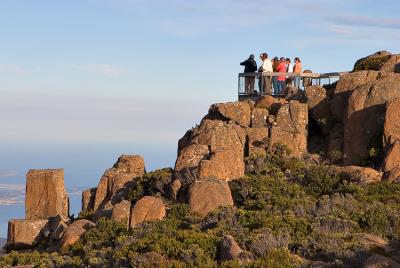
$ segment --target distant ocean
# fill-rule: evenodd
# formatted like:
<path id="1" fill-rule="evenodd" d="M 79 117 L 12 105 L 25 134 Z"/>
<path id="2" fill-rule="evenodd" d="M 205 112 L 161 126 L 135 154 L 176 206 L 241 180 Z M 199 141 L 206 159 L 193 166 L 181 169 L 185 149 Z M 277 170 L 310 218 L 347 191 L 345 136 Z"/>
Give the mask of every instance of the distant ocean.
<path id="1" fill-rule="evenodd" d="M 176 143 L 171 144 L 144 144 L 136 145 L 132 144 L 122 145 L 106 145 L 102 144 L 98 145 L 54 145 L 38 146 L 32 145 L 19 147 L 8 145 L 0 144 L 0 186 L 0 238 L 7 237 L 8 220 L 14 218 L 24 219 L 25 210 L 24 206 L 25 194 L 25 180 L 26 172 L 32 168 L 38 169 L 45 168 L 64 168 L 66 188 L 70 199 L 70 213 L 77 216 L 81 208 L 81 192 L 85 189 L 97 186 L 99 180 L 106 169 L 111 168 L 121 154 L 139 154 L 144 156 L 147 171 L 151 171 L 158 168 L 169 167 L 173 166 L 176 156 Z"/>

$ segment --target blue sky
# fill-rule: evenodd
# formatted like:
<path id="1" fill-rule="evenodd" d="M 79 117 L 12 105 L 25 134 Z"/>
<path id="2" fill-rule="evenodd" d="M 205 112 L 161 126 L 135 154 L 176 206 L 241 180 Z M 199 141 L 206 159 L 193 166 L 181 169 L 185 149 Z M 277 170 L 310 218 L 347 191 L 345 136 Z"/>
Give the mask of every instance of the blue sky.
<path id="1" fill-rule="evenodd" d="M 66 168 L 66 184 L 70 186 L 94 186 L 102 172 L 113 164 L 119 154 L 128 153 L 144 155 L 149 170 L 174 164 L 177 141 L 186 131 L 200 121 L 211 103 L 236 100 L 237 74 L 243 69 L 238 64 L 252 53 L 268 52 L 271 56 L 300 57 L 305 67 L 316 72 L 342 71 L 351 69 L 356 59 L 379 50 L 387 50 L 399 54 L 400 32 L 400 1 L 355 0 L 351 1 L 337 0 L 282 0 L 278 1 L 262 0 L 245 1 L 239 0 L 168 0 L 34 0 L 0 0 L 0 185 L 23 184 L 25 172 L 30 168 L 62 167 Z"/>

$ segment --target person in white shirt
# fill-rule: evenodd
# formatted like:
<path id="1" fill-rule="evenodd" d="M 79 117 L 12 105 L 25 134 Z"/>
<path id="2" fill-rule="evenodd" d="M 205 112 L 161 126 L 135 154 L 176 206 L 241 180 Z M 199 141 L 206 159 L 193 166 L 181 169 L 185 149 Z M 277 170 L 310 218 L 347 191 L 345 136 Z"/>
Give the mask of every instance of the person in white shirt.
<path id="1" fill-rule="evenodd" d="M 267 94 L 272 95 L 271 77 L 269 76 L 262 75 L 260 81 L 260 94 L 263 95 Z M 268 72 L 273 72 L 272 62 L 271 61 L 268 57 L 268 54 L 266 53 L 262 53 L 260 56 L 260 57 L 262 61 L 262 66 L 261 66 L 259 71 L 263 73 Z"/>
<path id="2" fill-rule="evenodd" d="M 286 72 L 289 73 L 293 73 L 293 64 L 292 66 L 290 58 L 286 58 Z M 292 85 L 293 83 L 293 77 L 287 76 L 286 81 L 286 85 Z"/>

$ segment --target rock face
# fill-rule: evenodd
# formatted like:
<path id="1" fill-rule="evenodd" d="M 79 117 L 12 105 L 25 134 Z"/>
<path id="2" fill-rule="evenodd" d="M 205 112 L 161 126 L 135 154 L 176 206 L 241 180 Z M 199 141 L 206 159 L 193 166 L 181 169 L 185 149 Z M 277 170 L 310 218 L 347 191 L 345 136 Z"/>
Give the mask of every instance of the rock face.
<path id="1" fill-rule="evenodd" d="M 287 145 L 291 151 L 293 156 L 300 157 L 307 152 L 308 121 L 308 108 L 307 104 L 301 103 L 297 101 L 291 101 L 291 102 L 282 106 L 278 111 L 276 119 L 276 125 L 271 128 L 270 140 L 271 144 L 281 143 Z"/>
<path id="2" fill-rule="evenodd" d="M 305 88 L 305 93 L 307 98 L 307 102 L 308 108 L 310 111 L 311 117 L 317 122 L 326 121 L 324 122 L 328 121 L 331 116 L 330 109 L 330 105 L 328 100 L 326 91 L 323 87 L 319 86 L 310 86 Z"/>
<path id="3" fill-rule="evenodd" d="M 217 180 L 204 180 L 200 181 L 197 181 L 190 186 L 189 193 L 189 207 L 192 213 L 196 214 L 200 216 L 205 216 L 209 212 L 221 206 L 233 206 L 233 201 L 228 183 L 223 181 Z"/>
<path id="4" fill-rule="evenodd" d="M 124 200 L 119 203 L 113 206 L 111 219 L 116 222 L 118 222 L 124 224 L 128 227 L 130 218 L 131 204 L 131 202 L 126 200 Z"/>
<path id="5" fill-rule="evenodd" d="M 95 199 L 93 210 L 95 211 L 100 208 L 107 206 L 107 203 L 112 201 L 112 198 L 115 198 L 114 202 L 116 203 L 122 200 L 124 195 L 126 194 L 126 191 L 129 187 L 129 182 L 136 178 L 144 175 L 145 171 L 144 159 L 140 156 L 136 155 L 121 155 L 112 168 L 107 170 L 101 178 L 96 190 Z"/>
<path id="6" fill-rule="evenodd" d="M 147 221 L 162 220 L 166 215 L 166 210 L 165 206 L 160 198 L 149 196 L 145 196 L 138 201 L 132 209 L 131 213 L 130 228 L 134 228 L 140 224 Z"/>
<path id="7" fill-rule="evenodd" d="M 41 230 L 45 227 L 49 220 L 42 219 L 38 219 L 24 220 L 15 219 L 9 221 L 8 226 L 8 231 L 7 246 L 11 248 L 16 249 L 28 248 L 33 246 L 39 242 L 42 237 Z"/>
<path id="8" fill-rule="evenodd" d="M 89 188 L 91 189 L 84 190 L 82 193 L 82 211 L 84 211 L 89 210 L 94 208 L 95 196 L 97 188 Z"/>
<path id="9" fill-rule="evenodd" d="M 400 166 L 400 141 L 397 141 L 390 146 L 389 146 L 386 156 L 382 164 L 382 168 L 384 172 L 387 172 L 391 170 Z"/>
<path id="10" fill-rule="evenodd" d="M 47 218 L 59 215 L 65 217 L 69 217 L 69 201 L 64 184 L 64 171 L 61 169 L 47 169 L 45 170 L 29 170 L 26 177 L 26 188 L 25 207 L 26 219 L 47 219 Z"/>
<path id="11" fill-rule="evenodd" d="M 354 68 L 355 71 L 366 70 L 371 70 L 391 72 L 400 72 L 400 55 L 394 55 L 386 51 L 380 51 L 359 60 L 355 63 Z"/>
<path id="12" fill-rule="evenodd" d="M 239 125 L 243 127 L 248 127 L 250 126 L 251 114 L 251 109 L 249 104 L 244 102 L 235 102 L 231 103 L 221 103 L 215 104 L 210 107 L 210 114 L 212 114 L 216 112 L 223 116 L 225 118 L 233 121 Z"/>
<path id="13" fill-rule="evenodd" d="M 213 177 L 217 179 L 225 180 L 243 177 L 244 169 L 244 149 L 246 138 L 245 131 L 240 125 L 228 123 L 218 120 L 207 119 L 214 114 L 205 117 L 199 126 L 187 132 L 183 138 L 179 141 L 181 149 L 178 153 L 178 157 L 175 166 L 175 176 L 181 180 L 181 182 L 185 184 L 193 182 L 197 178 L 204 178 Z M 218 167 L 223 164 L 222 168 Z"/>
<path id="14" fill-rule="evenodd" d="M 385 102 L 397 98 L 400 94 L 400 75 L 396 75 L 388 76 L 373 82 L 360 86 L 354 89 L 349 100 L 347 117 L 344 123 L 344 142 L 345 164 L 357 164 L 368 157 L 368 149 L 375 144 L 380 142 L 384 123 L 385 106 Z"/>
<path id="15" fill-rule="evenodd" d="M 388 146 L 396 141 L 400 141 L 400 98 L 396 98 L 392 100 L 388 102 L 387 101 L 386 108 L 384 126 L 384 146 Z"/>
<path id="16" fill-rule="evenodd" d="M 251 127 L 254 128 L 260 128 L 267 127 L 267 119 L 269 114 L 267 109 L 259 108 L 255 108 L 252 110 L 251 121 Z"/>
<path id="17" fill-rule="evenodd" d="M 61 239 L 60 248 L 63 249 L 67 248 L 69 246 L 74 244 L 81 238 L 84 233 L 96 225 L 92 222 L 88 220 L 82 219 L 84 220 L 79 220 L 74 222 L 70 225 L 68 227 L 64 233 Z"/>
<path id="18" fill-rule="evenodd" d="M 220 246 L 220 250 L 219 248 L 220 255 L 219 257 L 220 261 L 236 260 L 240 259 L 240 255 L 243 251 L 231 235 L 225 235 L 222 240 Z"/>

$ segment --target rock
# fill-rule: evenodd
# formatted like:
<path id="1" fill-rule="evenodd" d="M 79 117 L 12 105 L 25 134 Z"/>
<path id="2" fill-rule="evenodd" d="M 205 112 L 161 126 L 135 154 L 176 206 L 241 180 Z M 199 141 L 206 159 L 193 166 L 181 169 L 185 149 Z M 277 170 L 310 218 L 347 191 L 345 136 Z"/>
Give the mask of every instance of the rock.
<path id="1" fill-rule="evenodd" d="M 250 126 L 251 116 L 251 109 L 249 104 L 244 102 L 230 102 L 226 103 L 222 103 L 214 104 L 210 107 L 209 114 L 219 113 L 221 115 L 225 118 L 234 122 L 243 127 L 248 127 Z"/>
<path id="2" fill-rule="evenodd" d="M 111 218 L 113 221 L 118 222 L 124 224 L 128 227 L 129 225 L 130 214 L 131 208 L 131 202 L 126 200 L 124 200 L 119 203 L 115 204 L 112 210 L 112 214 Z"/>
<path id="3" fill-rule="evenodd" d="M 380 51 L 373 54 L 363 58 L 357 60 L 354 66 L 354 71 L 367 70 L 373 70 L 377 71 L 381 70 L 381 66 L 387 62 L 390 58 L 392 54 L 386 51 Z"/>
<path id="4" fill-rule="evenodd" d="M 200 125 L 192 130 L 184 136 L 186 148 L 182 148 L 175 164 L 175 178 L 180 180 L 183 185 L 187 185 L 200 177 L 213 177 L 224 180 L 243 177 L 244 169 L 244 148 L 246 140 L 245 130 L 237 124 L 231 124 L 218 120 L 211 120 L 206 118 L 202 120 Z M 216 170 L 216 167 L 224 161 L 222 170 Z"/>
<path id="5" fill-rule="evenodd" d="M 219 251 L 219 260 L 222 261 L 236 260 L 240 259 L 240 255 L 243 251 L 234 239 L 234 237 L 230 235 L 225 235 L 222 240 L 220 244 Z"/>
<path id="6" fill-rule="evenodd" d="M 346 179 L 352 182 L 361 183 L 371 183 L 380 181 L 382 178 L 382 173 L 374 169 L 365 167 L 355 166 L 330 166 L 330 168 L 334 173 L 341 174 L 341 175 L 346 177 Z"/>
<path id="7" fill-rule="evenodd" d="M 400 96 L 400 74 L 393 74 L 392 76 L 388 76 L 378 80 L 358 87 L 354 89 L 349 100 L 347 118 L 344 122 L 344 153 L 347 158 L 345 158 L 345 164 L 349 165 L 354 164 L 358 164 L 368 157 L 368 153 L 369 147 L 377 147 L 381 142 L 385 116 L 385 102 L 396 98 Z"/>
<path id="8" fill-rule="evenodd" d="M 387 101 L 386 108 L 384 126 L 384 146 L 387 146 L 393 143 L 397 140 L 399 140 L 400 142 L 400 119 L 399 121 L 400 115 L 400 98 L 396 98 L 392 100 L 388 102 Z"/>
<path id="9" fill-rule="evenodd" d="M 43 219 L 13 219 L 8 222 L 8 228 L 7 247 L 11 249 L 22 249 L 29 248 L 35 245 L 39 242 L 42 237 L 41 231 L 45 227 L 49 220 Z"/>
<path id="10" fill-rule="evenodd" d="M 378 79 L 379 72 L 375 71 L 359 71 L 345 74 L 340 78 L 334 91 L 333 96 L 330 102 L 330 106 L 331 112 L 335 119 L 339 121 L 339 122 L 343 122 L 343 119 L 347 117 L 347 104 L 353 90 L 357 87 L 364 84 L 375 81 Z"/>
<path id="11" fill-rule="evenodd" d="M 398 141 L 397 141 L 393 144 L 389 146 L 388 150 L 386 153 L 386 155 L 382 164 L 382 170 L 385 172 L 389 171 L 395 168 L 400 166 L 400 140 Z"/>
<path id="12" fill-rule="evenodd" d="M 399 73 L 400 73 L 400 54 L 396 54 L 398 55 L 390 55 L 389 59 L 384 63 L 380 66 L 380 71 Z"/>
<path id="13" fill-rule="evenodd" d="M 311 112 L 311 116 L 315 121 L 321 125 L 326 125 L 328 121 L 331 117 L 330 108 L 330 104 L 327 98 L 327 94 L 325 89 L 323 87 L 319 86 L 310 86 L 305 88 L 305 93 L 307 98 L 307 102 L 308 108 Z"/>
<path id="14" fill-rule="evenodd" d="M 287 103 L 287 101 L 283 99 L 278 99 L 273 97 L 269 95 L 265 95 L 267 96 L 263 96 L 256 101 L 256 103 L 255 107 L 258 108 L 268 109 L 270 113 L 275 114 L 277 114 L 276 113 L 282 105 Z"/>
<path id="15" fill-rule="evenodd" d="M 265 149 L 267 145 L 269 133 L 269 129 L 266 127 L 262 127 L 258 128 L 253 127 L 253 128 L 247 128 L 248 144 L 249 156 L 260 157 L 265 157 L 266 153 Z"/>
<path id="16" fill-rule="evenodd" d="M 340 153 L 341 156 L 338 157 L 341 158 L 336 160 L 341 160 L 343 152 L 344 136 L 344 129 L 342 124 L 335 124 L 331 130 L 330 132 L 329 139 L 329 152 L 332 153 Z"/>
<path id="17" fill-rule="evenodd" d="M 130 184 L 136 178 L 143 176 L 145 172 L 145 168 L 144 161 L 143 157 L 136 155 L 123 155 L 118 158 L 118 160 L 111 169 L 108 169 L 101 178 L 96 190 L 94 208 L 95 211 L 100 208 L 101 209 L 107 205 L 105 204 L 115 198 L 114 202 L 117 203 L 123 199 L 129 190 Z"/>
<path id="18" fill-rule="evenodd" d="M 178 196 L 178 193 L 182 186 L 181 180 L 177 179 L 173 181 L 170 186 L 171 198 L 171 199 L 176 201 Z"/>
<path id="19" fill-rule="evenodd" d="M 87 189 L 82 192 L 82 211 L 89 211 L 94 209 L 95 197 L 96 192 L 97 188 L 89 188 L 91 189 Z"/>
<path id="20" fill-rule="evenodd" d="M 390 246 L 389 242 L 377 236 L 370 234 L 364 233 L 360 233 L 362 234 L 357 234 L 357 240 L 363 247 L 366 251 L 375 252 L 379 252 L 383 253 L 387 255 L 391 255 L 392 249 Z"/>
<path id="21" fill-rule="evenodd" d="M 389 258 L 378 254 L 373 254 L 373 255 L 367 258 L 363 265 L 363 268 L 380 268 L 384 267 L 391 268 L 400 268 L 400 264 Z"/>
<path id="22" fill-rule="evenodd" d="M 73 245 L 74 244 L 82 237 L 84 233 L 94 227 L 95 225 L 94 223 L 88 220 L 84 219 L 80 220 L 78 220 L 69 225 L 67 229 L 64 233 L 61 239 L 60 246 L 61 249 L 65 249 L 69 246 Z"/>
<path id="23" fill-rule="evenodd" d="M 201 160 L 199 167 L 199 179 L 218 179 L 227 181 L 240 178 L 244 175 L 244 169 L 245 165 L 243 159 L 243 155 L 239 155 L 236 150 L 224 150 L 222 151 L 218 151 L 212 154 L 209 160 Z"/>
<path id="24" fill-rule="evenodd" d="M 191 212 L 198 215 L 202 217 L 206 215 L 211 211 L 221 206 L 233 206 L 233 201 L 230 189 L 227 182 L 222 181 L 218 180 L 210 180 L 195 181 L 191 186 L 189 190 L 189 207 Z"/>
<path id="25" fill-rule="evenodd" d="M 385 180 L 389 181 L 390 182 L 399 183 L 400 181 L 400 167 L 396 167 L 385 174 Z"/>
<path id="26" fill-rule="evenodd" d="M 266 109 L 258 108 L 254 108 L 252 111 L 251 122 L 251 126 L 252 128 L 256 127 L 259 128 L 266 127 L 267 125 L 268 110 Z"/>
<path id="27" fill-rule="evenodd" d="M 25 219 L 46 219 L 55 216 L 60 215 L 64 217 L 69 217 L 69 199 L 64 186 L 64 173 L 63 169 L 47 169 L 43 170 L 29 170 L 26 177 L 26 186 L 25 209 Z"/>
<path id="28" fill-rule="evenodd" d="M 130 228 L 134 228 L 144 222 L 149 221 L 162 220 L 166 215 L 166 210 L 165 206 L 160 198 L 150 196 L 146 196 L 137 201 L 131 212 Z"/>
<path id="29" fill-rule="evenodd" d="M 278 111 L 276 119 L 276 126 L 271 127 L 271 132 L 270 139 L 271 145 L 278 143 L 286 144 L 291 151 L 292 155 L 296 157 L 300 157 L 307 153 L 308 120 L 308 109 L 307 104 L 300 103 L 297 101 L 291 101 L 291 102 L 282 106 Z"/>

